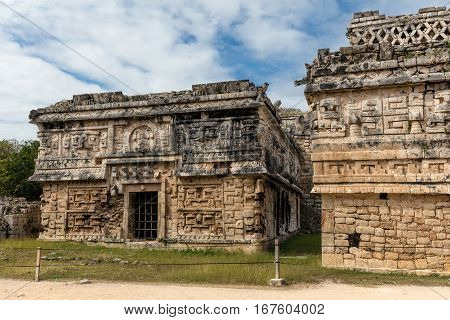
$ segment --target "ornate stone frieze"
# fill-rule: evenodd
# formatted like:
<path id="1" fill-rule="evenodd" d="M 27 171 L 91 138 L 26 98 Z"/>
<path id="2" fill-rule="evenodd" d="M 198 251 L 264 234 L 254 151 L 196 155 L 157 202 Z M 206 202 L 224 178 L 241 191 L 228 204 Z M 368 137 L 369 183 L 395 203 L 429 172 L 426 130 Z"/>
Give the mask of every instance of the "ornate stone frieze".
<path id="1" fill-rule="evenodd" d="M 448 159 L 405 159 L 401 160 L 386 160 L 336 161 L 314 162 L 315 183 L 325 183 L 358 182 L 375 183 L 379 182 L 384 183 L 388 182 L 393 183 L 402 183 L 409 182 L 413 183 L 422 182 L 429 182 L 442 183 L 449 182 L 450 168 L 450 164 Z"/>

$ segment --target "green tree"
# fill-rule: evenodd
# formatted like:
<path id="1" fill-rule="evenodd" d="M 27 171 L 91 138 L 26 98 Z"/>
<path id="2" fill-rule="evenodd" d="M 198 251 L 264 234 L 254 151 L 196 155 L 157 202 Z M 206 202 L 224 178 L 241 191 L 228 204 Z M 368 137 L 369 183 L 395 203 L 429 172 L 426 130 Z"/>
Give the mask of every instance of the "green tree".
<path id="1" fill-rule="evenodd" d="M 19 149 L 19 143 L 15 140 L 0 140 L 0 161 L 3 160 L 4 160 L 10 156 L 11 154 Z"/>
<path id="2" fill-rule="evenodd" d="M 38 200 L 41 194 L 41 186 L 37 183 L 28 181 L 28 178 L 33 174 L 35 167 L 35 161 L 38 155 L 39 141 L 28 141 L 22 142 L 3 140 L 0 143 L 0 196 L 5 196 L 24 197 L 30 200 Z"/>

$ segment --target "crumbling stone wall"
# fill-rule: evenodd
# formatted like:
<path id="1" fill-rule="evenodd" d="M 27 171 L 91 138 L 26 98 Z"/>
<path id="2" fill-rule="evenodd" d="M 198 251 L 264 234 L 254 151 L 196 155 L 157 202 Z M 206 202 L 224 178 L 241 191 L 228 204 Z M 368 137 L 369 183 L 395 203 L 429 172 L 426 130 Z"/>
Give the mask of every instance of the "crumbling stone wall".
<path id="1" fill-rule="evenodd" d="M 30 202 L 23 198 L 14 198 L 8 197 L 6 198 L 0 198 L 0 239 L 11 237 L 15 238 L 29 236 L 35 236 L 39 233 L 40 227 L 40 202 Z"/>
<path id="2" fill-rule="evenodd" d="M 448 271 L 450 267 L 448 235 L 449 231 L 450 195 L 413 195 L 391 194 L 385 199 L 377 194 L 325 194 L 323 198 L 323 210 L 324 220 L 322 232 L 323 243 L 323 264 L 327 266 L 358 268 L 374 270 L 394 270 L 398 269 L 415 271 L 423 273 Z"/>
<path id="3" fill-rule="evenodd" d="M 300 186 L 303 192 L 302 194 L 301 201 L 302 213 L 300 217 L 301 232 L 305 233 L 314 232 L 320 232 L 321 228 L 321 196 L 312 193 L 313 185 L 313 167 L 311 159 L 311 116 L 314 115 L 310 112 L 304 113 L 296 109 L 286 109 L 281 112 L 282 126 L 285 131 L 296 143 L 302 153 L 300 180 Z"/>
<path id="4" fill-rule="evenodd" d="M 319 50 L 317 59 L 307 66 L 307 76 L 296 84 L 306 84 L 305 94 L 312 113 L 311 154 L 314 170 L 314 192 L 322 196 L 323 266 L 361 268 L 370 270 L 393 269 L 411 271 L 449 273 L 450 221 L 448 210 L 450 189 L 449 140 L 450 124 L 449 45 L 450 32 L 447 28 L 450 12 L 443 8 L 426 8 L 413 15 L 393 17 L 387 17 L 375 11 L 355 14 L 347 33 L 351 46 L 332 53 L 328 48 Z"/>
<path id="5" fill-rule="evenodd" d="M 84 241 L 117 241 L 121 242 L 148 241 L 153 245 L 236 246 L 262 247 L 276 236 L 294 233 L 299 229 L 300 167 L 300 152 L 293 142 L 280 127 L 281 120 L 275 107 L 264 93 L 268 85 L 257 87 L 246 80 L 194 85 L 192 90 L 130 97 L 119 93 L 110 93 L 74 96 L 72 100 L 62 101 L 49 107 L 32 111 L 29 118 L 38 126 L 41 143 L 35 173 L 31 179 L 43 183 L 42 239 L 68 239 Z M 135 220 L 134 208 L 135 194 L 141 192 L 157 193 L 157 236 L 150 239 L 139 239 L 134 232 Z"/>

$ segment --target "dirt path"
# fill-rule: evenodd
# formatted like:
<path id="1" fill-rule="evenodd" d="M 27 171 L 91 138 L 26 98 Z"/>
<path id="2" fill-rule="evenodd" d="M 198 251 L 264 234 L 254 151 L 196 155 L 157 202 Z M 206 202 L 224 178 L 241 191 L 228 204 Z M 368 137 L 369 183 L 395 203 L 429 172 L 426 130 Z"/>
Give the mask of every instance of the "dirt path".
<path id="1" fill-rule="evenodd" d="M 87 284 L 60 282 L 50 282 L 46 281 L 38 283 L 27 281 L 0 279 L 0 299 L 24 299 L 31 300 L 38 299 L 42 300 L 49 299 L 130 299 L 134 300 L 145 299 L 162 299 L 166 300 L 185 299 L 211 300 L 222 299 L 235 299 L 239 300 L 250 299 L 302 299 L 405 299 L 432 299 L 437 300 L 450 299 L 450 287 L 389 286 L 369 287 L 360 287 L 352 285 L 325 283 L 308 287 L 293 287 L 281 288 L 259 287 L 215 286 L 189 285 L 161 284 L 111 283 L 94 282 Z"/>

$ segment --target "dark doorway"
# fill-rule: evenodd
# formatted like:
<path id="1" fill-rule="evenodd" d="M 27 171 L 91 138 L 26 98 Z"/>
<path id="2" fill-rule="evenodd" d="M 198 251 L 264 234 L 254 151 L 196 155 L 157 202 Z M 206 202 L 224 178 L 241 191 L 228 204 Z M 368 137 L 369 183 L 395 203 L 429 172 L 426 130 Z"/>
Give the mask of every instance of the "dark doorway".
<path id="1" fill-rule="evenodd" d="M 133 212 L 134 212 L 134 238 L 137 239 L 149 240 L 153 240 L 157 239 L 157 230 L 158 208 L 158 192 L 138 192 L 131 195 Z"/>

